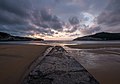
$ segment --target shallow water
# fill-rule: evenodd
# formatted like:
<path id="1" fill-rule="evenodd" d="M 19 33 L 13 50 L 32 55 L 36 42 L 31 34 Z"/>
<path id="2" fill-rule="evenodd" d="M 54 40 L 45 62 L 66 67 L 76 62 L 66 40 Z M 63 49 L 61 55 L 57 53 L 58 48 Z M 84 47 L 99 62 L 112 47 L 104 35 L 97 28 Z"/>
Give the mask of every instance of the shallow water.
<path id="1" fill-rule="evenodd" d="M 27 44 L 40 45 L 62 45 L 60 46 L 67 45 L 72 45 L 85 44 L 103 44 L 110 43 L 108 44 L 112 43 L 111 44 L 115 43 L 116 44 L 120 43 L 120 41 L 54 41 L 50 40 L 52 41 L 4 41 L 0 42 L 0 44 Z"/>
<path id="2" fill-rule="evenodd" d="M 109 63 L 107 64 L 113 63 L 111 64 L 116 63 L 120 64 L 120 48 L 108 48 L 110 49 L 106 48 L 102 48 L 100 49 L 83 49 L 85 50 L 81 49 L 66 49 L 70 54 L 72 56 L 78 61 L 85 67 L 89 69 L 104 66 L 102 65 Z"/>
<path id="3" fill-rule="evenodd" d="M 107 47 L 95 49 L 77 49 L 71 48 L 73 49 L 65 47 L 66 49 L 70 54 L 72 56 L 87 69 L 100 83 L 101 84 L 120 84 L 120 48 L 107 48 Z M 111 44 L 114 46 L 114 43 Z"/>

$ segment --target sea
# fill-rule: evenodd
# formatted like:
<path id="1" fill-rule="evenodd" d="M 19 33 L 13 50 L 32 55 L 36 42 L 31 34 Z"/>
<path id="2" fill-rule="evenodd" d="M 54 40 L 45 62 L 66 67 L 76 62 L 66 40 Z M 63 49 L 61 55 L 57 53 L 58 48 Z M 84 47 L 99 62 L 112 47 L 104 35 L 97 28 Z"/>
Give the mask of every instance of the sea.
<path id="1" fill-rule="evenodd" d="M 47 40 L 43 41 L 4 41 L 0 42 L 0 45 L 5 44 L 20 44 L 18 45 L 22 44 L 26 44 L 37 45 L 51 45 L 55 46 L 58 45 L 62 46 L 67 45 L 73 45 L 86 44 L 116 44 L 120 43 L 120 41 L 77 41 L 63 40 Z"/>

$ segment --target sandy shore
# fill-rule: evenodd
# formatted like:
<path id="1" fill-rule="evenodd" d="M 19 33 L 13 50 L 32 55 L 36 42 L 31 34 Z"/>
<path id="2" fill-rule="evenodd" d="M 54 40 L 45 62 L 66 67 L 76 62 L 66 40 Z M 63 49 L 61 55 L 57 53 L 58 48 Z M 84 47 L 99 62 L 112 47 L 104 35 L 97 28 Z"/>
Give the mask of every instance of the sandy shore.
<path id="1" fill-rule="evenodd" d="M 37 59 L 38 56 L 42 56 L 44 51 L 50 46 L 44 45 L 38 45 L 40 46 L 36 45 L 0 45 L 0 84 L 20 84 L 21 79 L 26 70 L 27 70 L 32 62 L 36 59 Z"/>
<path id="2" fill-rule="evenodd" d="M 86 69 L 101 83 L 99 84 L 120 84 L 120 64 L 116 63 L 113 63 L 112 65 L 112 63 L 108 65 L 108 63 L 100 67 L 91 69 L 87 68 Z"/>
<path id="3" fill-rule="evenodd" d="M 73 55 L 76 59 L 78 61 L 95 77 L 100 83 L 101 84 L 120 84 L 120 44 L 85 44 L 81 45 L 66 45 L 71 48 L 80 49 L 80 50 L 69 51 L 72 53 L 70 54 L 74 53 Z M 101 49 L 98 48 L 103 48 Z"/>

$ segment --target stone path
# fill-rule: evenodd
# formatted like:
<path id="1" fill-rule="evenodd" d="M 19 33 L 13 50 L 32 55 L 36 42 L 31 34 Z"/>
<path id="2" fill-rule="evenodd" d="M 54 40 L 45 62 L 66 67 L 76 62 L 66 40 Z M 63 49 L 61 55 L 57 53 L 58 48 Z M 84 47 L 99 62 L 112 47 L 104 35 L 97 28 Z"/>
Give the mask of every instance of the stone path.
<path id="1" fill-rule="evenodd" d="M 38 62 L 40 63 L 37 63 L 36 67 L 32 70 L 31 71 L 24 79 L 23 82 L 23 84 L 99 84 L 99 83 L 85 68 L 73 58 L 74 57 L 69 56 L 69 52 L 68 54 L 65 49 L 60 46 L 56 46 L 52 48 L 46 56 L 44 56 L 44 58 L 40 61 Z"/>

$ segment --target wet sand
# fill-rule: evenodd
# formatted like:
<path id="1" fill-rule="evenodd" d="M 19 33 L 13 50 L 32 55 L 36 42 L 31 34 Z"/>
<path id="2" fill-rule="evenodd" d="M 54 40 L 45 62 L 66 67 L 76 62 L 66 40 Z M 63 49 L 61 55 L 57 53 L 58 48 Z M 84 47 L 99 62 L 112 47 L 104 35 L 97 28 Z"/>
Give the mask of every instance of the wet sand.
<path id="1" fill-rule="evenodd" d="M 0 45 L 0 84 L 20 84 L 21 79 L 22 77 L 25 73 L 25 71 L 29 69 L 29 67 L 34 60 L 38 58 L 38 57 L 43 55 L 44 51 L 50 46 L 44 45 L 38 45 L 40 46 L 36 45 Z"/>
<path id="2" fill-rule="evenodd" d="M 68 52 L 72 54 L 74 58 L 78 61 L 93 75 L 100 83 L 101 84 L 120 84 L 120 44 L 97 44 L 99 45 L 95 44 L 84 44 L 82 45 L 66 45 L 70 47 L 70 48 L 74 48 L 72 50 L 68 50 Z"/>
<path id="3" fill-rule="evenodd" d="M 117 44 L 86 44 L 72 45 L 64 45 L 71 48 L 84 49 L 92 49 L 105 48 L 120 48 L 120 43 L 115 43 Z"/>

